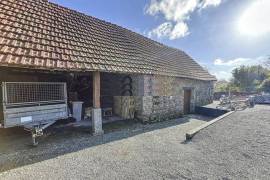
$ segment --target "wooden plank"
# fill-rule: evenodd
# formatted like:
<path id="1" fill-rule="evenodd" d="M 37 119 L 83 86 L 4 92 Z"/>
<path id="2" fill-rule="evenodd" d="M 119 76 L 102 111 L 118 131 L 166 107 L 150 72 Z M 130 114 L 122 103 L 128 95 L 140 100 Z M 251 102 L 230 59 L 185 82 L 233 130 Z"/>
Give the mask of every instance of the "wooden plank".
<path id="1" fill-rule="evenodd" d="M 230 112 L 229 112 L 217 118 L 202 125 L 196 128 L 191 130 L 187 133 L 186 134 L 186 140 L 189 140 L 193 138 L 193 136 L 203 129 L 222 119 L 230 115 L 236 111 L 232 111 Z"/>
<path id="2" fill-rule="evenodd" d="M 93 104 L 94 108 L 100 108 L 100 72 L 93 72 Z"/>

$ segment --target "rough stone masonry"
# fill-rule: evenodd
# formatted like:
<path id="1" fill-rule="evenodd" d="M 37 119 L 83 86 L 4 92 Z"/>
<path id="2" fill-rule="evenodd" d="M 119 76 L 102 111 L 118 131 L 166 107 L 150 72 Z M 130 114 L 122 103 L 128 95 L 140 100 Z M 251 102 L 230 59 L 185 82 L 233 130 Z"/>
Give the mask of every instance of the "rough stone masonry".
<path id="1" fill-rule="evenodd" d="M 191 89 L 191 108 L 190 106 L 191 112 L 194 112 L 196 106 L 200 106 L 208 104 L 213 101 L 213 91 L 214 81 L 205 81 L 174 77 L 167 76 L 147 75 L 131 75 L 132 81 L 132 96 L 128 97 L 134 101 L 128 101 L 134 103 L 134 113 L 135 117 L 143 122 L 156 122 L 179 117 L 183 115 L 184 99 L 184 89 Z"/>

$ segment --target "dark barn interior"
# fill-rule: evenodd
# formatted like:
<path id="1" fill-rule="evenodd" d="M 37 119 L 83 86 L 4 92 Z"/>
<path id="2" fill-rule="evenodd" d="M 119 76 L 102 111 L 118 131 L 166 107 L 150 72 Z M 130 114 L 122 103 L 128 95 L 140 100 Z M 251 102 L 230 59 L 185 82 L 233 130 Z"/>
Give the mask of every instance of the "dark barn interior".
<path id="1" fill-rule="evenodd" d="M 93 76 L 91 72 L 61 72 L 49 71 L 33 70 L 1 68 L 0 71 L 0 82 L 63 82 L 67 83 L 68 104 L 71 112 L 72 110 L 72 101 L 79 101 L 83 102 L 82 119 L 87 116 L 87 112 L 91 113 L 91 109 L 93 106 Z M 115 115 L 113 107 L 114 107 L 114 96 L 132 96 L 132 80 L 129 75 L 124 74 L 106 73 L 101 73 L 100 78 L 100 105 L 102 110 L 102 114 L 104 119 L 109 118 Z"/>

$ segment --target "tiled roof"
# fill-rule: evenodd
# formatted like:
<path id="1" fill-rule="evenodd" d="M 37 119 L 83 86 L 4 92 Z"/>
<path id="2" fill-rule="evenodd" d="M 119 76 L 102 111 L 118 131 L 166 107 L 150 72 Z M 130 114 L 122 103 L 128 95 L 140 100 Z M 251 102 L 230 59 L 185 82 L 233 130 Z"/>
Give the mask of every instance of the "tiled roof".
<path id="1" fill-rule="evenodd" d="M 171 48 L 154 41 L 121 27 L 75 11 L 57 5 L 44 0 L 0 0 L 0 66 L 22 67 L 40 69 L 79 71 L 93 71 L 116 72 L 151 74 L 156 74 L 190 78 L 204 80 L 215 80 L 215 77 L 211 75 L 206 71 L 184 52 L 177 49 Z"/>

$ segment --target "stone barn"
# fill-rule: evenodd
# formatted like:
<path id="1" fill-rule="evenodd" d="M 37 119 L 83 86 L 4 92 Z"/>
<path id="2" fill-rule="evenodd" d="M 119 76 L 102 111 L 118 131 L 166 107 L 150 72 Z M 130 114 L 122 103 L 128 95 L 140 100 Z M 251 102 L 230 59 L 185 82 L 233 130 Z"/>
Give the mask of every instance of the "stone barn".
<path id="1" fill-rule="evenodd" d="M 0 0 L 0 82 L 24 81 L 29 82 L 66 82 L 67 84 L 69 102 L 77 100 L 83 101 L 85 110 L 91 108 L 91 113 L 94 133 L 102 133 L 102 120 L 106 113 L 120 116 L 126 119 L 138 119 L 144 122 L 151 122 L 175 118 L 195 111 L 195 106 L 201 106 L 213 102 L 213 84 L 216 79 L 184 52 L 178 49 L 172 48 L 147 38 L 141 35 L 121 27 L 52 3 L 45 0 Z"/>

